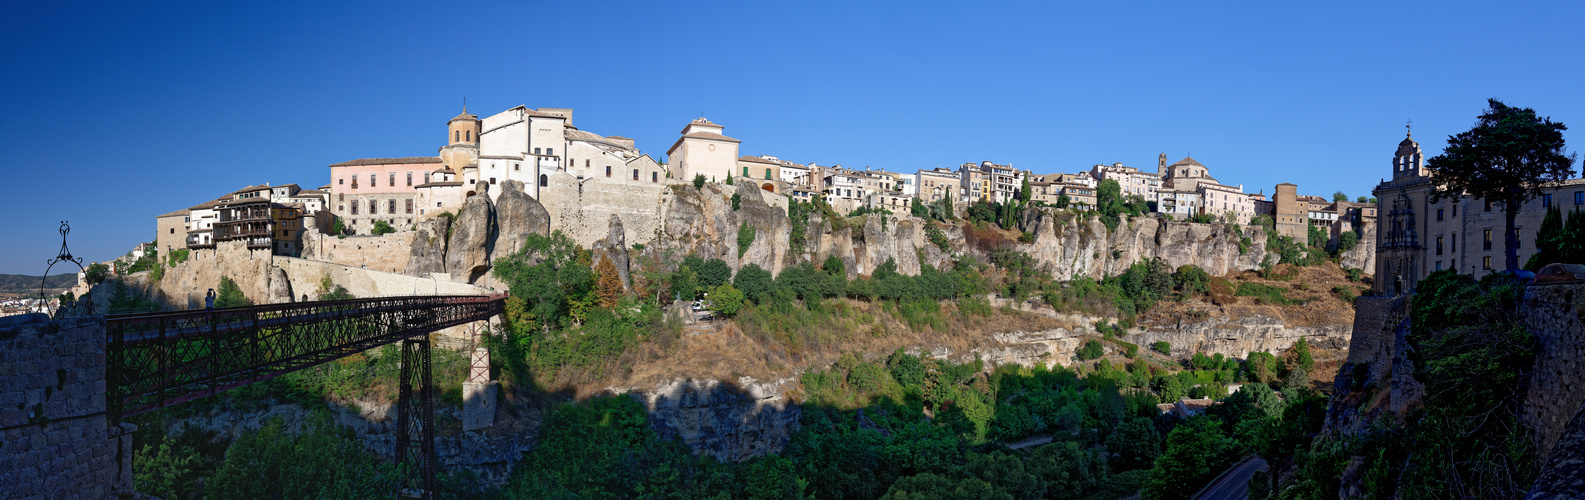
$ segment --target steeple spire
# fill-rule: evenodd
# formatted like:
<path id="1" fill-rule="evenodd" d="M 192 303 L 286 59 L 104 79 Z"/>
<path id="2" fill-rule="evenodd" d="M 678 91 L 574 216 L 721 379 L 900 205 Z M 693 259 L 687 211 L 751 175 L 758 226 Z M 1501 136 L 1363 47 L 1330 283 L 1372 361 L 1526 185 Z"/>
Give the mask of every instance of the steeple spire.
<path id="1" fill-rule="evenodd" d="M 1406 138 L 1412 139 L 1412 131 L 1411 127 L 1412 123 L 1412 118 L 1406 122 Z"/>

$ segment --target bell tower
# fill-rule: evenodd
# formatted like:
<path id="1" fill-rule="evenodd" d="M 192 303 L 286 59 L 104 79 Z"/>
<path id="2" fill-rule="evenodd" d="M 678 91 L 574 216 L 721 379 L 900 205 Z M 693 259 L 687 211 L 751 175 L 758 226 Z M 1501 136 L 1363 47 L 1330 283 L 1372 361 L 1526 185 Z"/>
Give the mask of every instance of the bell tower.
<path id="1" fill-rule="evenodd" d="M 1406 124 L 1406 137 L 1399 145 L 1393 160 L 1394 172 L 1394 180 L 1409 177 L 1428 177 L 1429 173 L 1425 168 L 1421 149 L 1419 144 L 1412 140 L 1412 132 Z"/>
<path id="2" fill-rule="evenodd" d="M 479 153 L 479 134 L 481 126 L 481 122 L 477 116 L 467 113 L 465 106 L 462 113 L 448 121 L 447 146 L 440 148 L 440 157 L 445 167 L 460 178 L 464 168 L 477 164 Z"/>

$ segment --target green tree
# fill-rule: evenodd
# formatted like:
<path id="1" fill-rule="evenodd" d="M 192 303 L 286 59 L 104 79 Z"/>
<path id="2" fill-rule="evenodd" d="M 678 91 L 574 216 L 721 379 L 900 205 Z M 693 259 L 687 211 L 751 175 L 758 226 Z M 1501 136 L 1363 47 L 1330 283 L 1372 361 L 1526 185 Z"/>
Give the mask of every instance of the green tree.
<path id="1" fill-rule="evenodd" d="M 1306 337 L 1301 337 L 1297 342 L 1294 347 L 1295 352 L 1299 368 L 1308 371 L 1313 369 L 1314 362 Z"/>
<path id="2" fill-rule="evenodd" d="M 1519 270 L 1517 251 L 1519 242 L 1515 233 L 1515 221 L 1524 203 L 1540 195 L 1545 187 L 1573 176 L 1574 155 L 1564 155 L 1564 124 L 1538 116 L 1533 109 L 1511 107 L 1495 99 L 1488 99 L 1489 106 L 1471 129 L 1449 138 L 1443 153 L 1428 160 L 1425 166 L 1431 170 L 1433 191 L 1430 200 L 1433 204 L 1445 196 L 1456 200 L 1465 195 L 1502 205 L 1504 211 L 1505 270 Z"/>
<path id="3" fill-rule="evenodd" d="M 90 285 L 96 285 L 104 282 L 110 276 L 109 268 L 106 264 L 97 262 L 89 265 L 85 272 L 85 281 Z"/>
<path id="4" fill-rule="evenodd" d="M 1056 201 L 1056 207 L 1060 209 L 1064 209 L 1068 207 L 1071 203 L 1071 199 L 1066 193 L 1059 195 Z"/>
<path id="5" fill-rule="evenodd" d="M 726 185 L 730 186 L 734 185 L 734 182 L 733 177 L 730 172 L 729 172 L 726 177 L 725 182 Z"/>
<path id="6" fill-rule="evenodd" d="M 1365 196 L 1360 196 L 1354 201 L 1357 203 L 1366 203 L 1369 199 Z"/>
<path id="7" fill-rule="evenodd" d="M 1344 202 L 1348 201 L 1349 197 L 1345 193 L 1341 191 L 1336 191 L 1333 195 L 1333 202 Z"/>
<path id="8" fill-rule="evenodd" d="M 930 215 L 928 210 L 918 197 L 913 197 L 910 206 L 910 214 L 915 217 L 922 218 L 928 218 Z"/>
<path id="9" fill-rule="evenodd" d="M 1152 467 L 1161 450 L 1161 436 L 1150 419 L 1141 417 L 1136 417 L 1119 426 L 1105 441 L 1106 448 L 1111 457 L 1116 470 L 1128 470 Z"/>
<path id="10" fill-rule="evenodd" d="M 734 287 L 742 291 L 745 297 L 758 303 L 768 298 L 774 290 L 774 281 L 770 272 L 752 263 L 744 265 L 737 273 L 733 280 Z"/>
<path id="11" fill-rule="evenodd" d="M 1078 351 L 1077 355 L 1081 361 L 1085 361 L 1100 358 L 1103 353 L 1103 347 L 1100 341 L 1091 339 L 1085 342 Z"/>
<path id="12" fill-rule="evenodd" d="M 701 189 L 708 179 L 702 174 L 696 174 L 692 181 L 693 186 L 697 189 Z"/>
<path id="13" fill-rule="evenodd" d="M 696 273 L 699 287 L 707 291 L 730 281 L 733 273 L 730 267 L 722 259 L 711 259 L 706 261 L 696 256 L 691 255 L 684 258 L 684 264 L 688 266 Z"/>
<path id="14" fill-rule="evenodd" d="M 1032 197 L 1032 192 L 1029 177 L 1030 173 L 1025 173 L 1022 177 L 1021 187 L 1018 192 L 1018 198 L 1021 203 L 1027 205 L 1030 201 Z"/>
<path id="15" fill-rule="evenodd" d="M 698 287 L 696 275 L 688 265 L 684 264 L 677 269 L 672 275 L 670 280 L 672 296 L 678 300 L 693 300 L 696 298 Z"/>
<path id="16" fill-rule="evenodd" d="M 730 199 L 731 201 L 731 206 L 733 211 L 736 211 L 740 210 L 741 200 L 741 195 L 738 193 L 733 193 Z M 730 185 L 730 177 L 728 183 Z"/>
<path id="17" fill-rule="evenodd" d="M 589 254 L 561 232 L 557 231 L 548 236 L 530 234 L 517 252 L 495 262 L 494 275 L 509 286 L 510 294 L 525 301 L 526 311 L 534 320 L 534 324 L 515 325 L 520 329 L 533 329 L 546 328 L 580 318 L 584 307 L 596 301 L 595 292 L 596 284 Z M 519 335 L 528 335 L 528 331 L 519 331 Z"/>
<path id="18" fill-rule="evenodd" d="M 1209 275 L 1204 269 L 1192 264 L 1187 264 L 1179 267 L 1172 276 L 1175 289 L 1185 295 L 1200 295 L 1208 292 Z"/>
<path id="19" fill-rule="evenodd" d="M 1198 490 L 1218 472 L 1226 461 L 1222 456 L 1224 449 L 1228 444 L 1223 436 L 1219 422 L 1212 417 L 1198 416 L 1176 427 L 1168 434 L 1165 451 L 1156 460 L 1149 479 L 1142 491 L 1144 498 L 1159 500 L 1186 498 Z"/>
<path id="20" fill-rule="evenodd" d="M 371 233 L 376 236 L 393 233 L 397 230 L 384 220 L 375 220 L 372 228 Z"/>
<path id="21" fill-rule="evenodd" d="M 1585 262 L 1585 213 L 1577 208 L 1569 213 L 1560 238 L 1561 242 L 1558 248 L 1558 255 L 1561 262 L 1576 263 Z"/>
<path id="22" fill-rule="evenodd" d="M 236 283 L 227 276 L 222 276 L 217 289 L 217 296 L 215 302 L 215 307 L 220 308 L 239 307 L 251 305 L 251 301 L 247 298 Z"/>
<path id="23" fill-rule="evenodd" d="M 1535 271 L 1547 264 L 1562 262 L 1573 262 L 1562 260 L 1562 249 L 1565 244 L 1565 230 L 1563 216 L 1558 204 L 1555 203 L 1547 209 L 1541 225 L 1536 234 L 1534 243 L 1537 250 L 1525 267 L 1526 270 Z"/>
<path id="24" fill-rule="evenodd" d="M 205 486 L 205 497 L 219 499 L 244 498 L 312 498 L 393 497 L 402 484 L 402 475 L 400 466 L 384 462 L 367 453 L 349 428 L 338 426 L 329 412 L 319 412 L 305 422 L 301 433 L 294 435 L 286 432 L 284 421 L 278 417 L 270 418 L 259 430 L 243 432 L 226 452 L 224 462 Z"/>
<path id="25" fill-rule="evenodd" d="M 157 449 L 149 445 L 145 445 L 134 454 L 133 461 L 136 488 L 138 492 L 171 499 L 187 498 L 196 487 L 195 482 L 198 478 L 196 470 L 201 464 L 201 458 L 190 448 L 174 444 L 171 439 L 167 438 L 160 442 Z"/>
<path id="26" fill-rule="evenodd" d="M 721 316 L 730 318 L 736 316 L 743 306 L 745 298 L 743 293 L 735 288 L 729 283 L 724 283 L 709 292 L 708 297 L 713 305 L 713 311 Z"/>
<path id="27" fill-rule="evenodd" d="M 346 228 L 344 220 L 338 217 L 333 220 L 331 229 L 331 233 L 335 235 L 342 235 L 346 234 Z"/>

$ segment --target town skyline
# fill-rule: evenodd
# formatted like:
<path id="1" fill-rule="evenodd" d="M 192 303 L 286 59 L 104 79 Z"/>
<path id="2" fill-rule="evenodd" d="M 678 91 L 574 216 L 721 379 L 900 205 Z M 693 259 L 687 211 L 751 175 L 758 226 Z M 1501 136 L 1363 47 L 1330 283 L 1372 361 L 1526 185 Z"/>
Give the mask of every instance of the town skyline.
<path id="1" fill-rule="evenodd" d="M 986 160 L 1041 174 L 1083 171 L 1114 162 L 1149 171 L 1161 152 L 1172 161 L 1191 155 L 1252 194 L 1291 181 L 1305 194 L 1364 196 L 1385 176 L 1408 119 L 1427 156 L 1439 154 L 1447 136 L 1467 129 L 1488 96 L 1567 122 L 1585 115 L 1585 105 L 1550 66 L 1585 45 L 1576 33 L 1542 29 L 1527 41 L 1491 47 L 1455 35 L 1458 26 L 1489 22 L 1516 30 L 1522 20 L 1560 25 L 1574 5 L 1490 14 L 1459 6 L 1435 11 L 1411 6 L 1265 10 L 1164 8 L 1148 13 L 1023 6 L 1024 16 L 969 12 L 803 11 L 720 9 L 721 22 L 696 20 L 704 11 L 637 5 L 625 11 L 647 21 L 608 36 L 511 35 L 480 29 L 482 18 L 540 15 L 576 32 L 598 33 L 606 20 L 590 10 L 564 6 L 392 12 L 374 20 L 357 7 L 338 6 L 306 19 L 303 5 L 267 11 L 114 6 L 90 9 L 69 5 L 23 6 L 7 27 L 9 45 L 35 47 L 16 38 L 56 29 L 61 44 L 5 54 L 7 66 L 22 70 L 4 99 L 8 117 L 0 120 L 16 182 L 34 187 L 8 201 L 13 212 L 30 216 L 5 224 L 15 243 L 0 251 L 0 273 L 37 274 L 58 249 L 58 221 L 72 221 L 71 249 L 89 261 L 108 260 L 151 238 L 150 218 L 248 185 L 297 183 L 308 189 L 329 183 L 328 165 L 358 158 L 436 154 L 445 120 L 463 107 L 483 116 L 516 106 L 576 108 L 581 128 L 634 138 L 638 149 L 662 161 L 679 128 L 702 114 L 744 141 L 741 155 L 773 155 L 796 162 L 904 172 Z M 773 37 L 742 27 L 773 16 L 794 29 Z M 1475 60 L 1505 54 L 1498 65 L 1455 67 L 1461 56 Z M 546 54 L 566 63 L 516 64 L 525 55 Z M 69 189 L 86 202 L 61 203 L 59 190 Z M 1274 27 L 1295 16 L 1314 25 Z M 1186 41 L 1173 30 L 1194 29 Z"/>

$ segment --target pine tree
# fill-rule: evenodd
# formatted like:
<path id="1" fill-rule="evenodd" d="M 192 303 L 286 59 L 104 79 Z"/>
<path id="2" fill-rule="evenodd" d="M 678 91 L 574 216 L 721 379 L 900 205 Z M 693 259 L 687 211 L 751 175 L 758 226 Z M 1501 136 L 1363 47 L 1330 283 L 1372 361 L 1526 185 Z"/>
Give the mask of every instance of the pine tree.
<path id="1" fill-rule="evenodd" d="M 608 308 L 615 306 L 624 293 L 624 286 L 615 266 L 607 256 L 602 255 L 596 267 L 596 272 L 598 276 L 598 292 L 601 306 Z"/>

